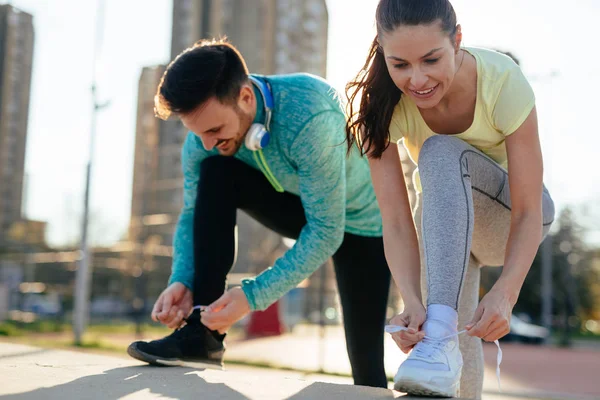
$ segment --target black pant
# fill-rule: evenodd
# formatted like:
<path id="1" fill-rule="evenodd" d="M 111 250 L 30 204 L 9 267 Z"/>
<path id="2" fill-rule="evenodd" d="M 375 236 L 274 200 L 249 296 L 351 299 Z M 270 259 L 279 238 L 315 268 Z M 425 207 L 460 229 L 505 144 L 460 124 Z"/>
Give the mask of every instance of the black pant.
<path id="1" fill-rule="evenodd" d="M 262 224 L 285 237 L 297 239 L 306 221 L 302 204 L 298 196 L 286 192 L 282 193 L 275 191 L 263 174 L 233 157 L 214 156 L 202 161 L 194 218 L 194 256 L 195 262 L 194 305 L 207 305 L 219 298 L 225 292 L 226 278 L 234 262 L 236 244 L 235 240 L 236 210 L 241 209 Z M 346 233 L 342 245 L 333 256 L 336 276 L 342 308 L 347 346 L 355 384 L 379 387 L 387 387 L 383 361 L 383 340 L 390 276 L 384 254 L 382 238 L 364 237 Z"/>

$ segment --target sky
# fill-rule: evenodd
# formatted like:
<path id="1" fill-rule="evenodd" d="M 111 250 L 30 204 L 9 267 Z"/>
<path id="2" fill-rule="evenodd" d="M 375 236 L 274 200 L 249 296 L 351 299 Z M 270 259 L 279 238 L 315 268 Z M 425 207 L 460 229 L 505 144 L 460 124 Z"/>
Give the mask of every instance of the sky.
<path id="1" fill-rule="evenodd" d="M 536 93 L 541 138 L 545 164 L 545 181 L 559 208 L 586 203 L 592 205 L 590 218 L 600 222 L 600 169 L 592 162 L 599 154 L 600 140 L 596 118 L 600 87 L 600 54 L 594 41 L 600 16 L 600 0 L 574 0 L 568 3 L 558 0 L 453 0 L 453 4 L 463 29 L 464 45 L 493 48 L 510 51 L 517 56 Z M 48 221 L 48 241 L 54 245 L 76 242 L 80 236 L 86 163 L 89 155 L 92 101 L 90 92 L 95 38 L 96 0 L 11 0 L 11 4 L 34 15 L 35 39 L 34 61 L 26 160 L 27 180 L 24 209 L 27 218 Z M 91 241 L 98 244 L 111 244 L 126 234 L 130 210 L 138 81 L 142 67 L 169 62 L 172 4 L 170 0 L 104 0 L 104 31 L 99 46 L 96 80 L 99 102 L 111 101 L 108 106 L 99 112 L 94 157 L 91 198 Z M 378 0 L 328 0 L 329 22 L 327 79 L 341 91 L 364 63 L 369 45 L 374 36 L 374 14 Z M 598 233 L 590 239 L 600 241 Z"/>

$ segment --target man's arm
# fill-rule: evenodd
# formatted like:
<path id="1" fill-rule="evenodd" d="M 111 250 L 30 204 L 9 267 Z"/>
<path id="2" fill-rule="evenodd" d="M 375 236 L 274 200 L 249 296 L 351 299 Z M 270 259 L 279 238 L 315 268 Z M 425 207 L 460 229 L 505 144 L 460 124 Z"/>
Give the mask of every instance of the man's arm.
<path id="1" fill-rule="evenodd" d="M 294 246 L 290 249 L 269 268 L 255 278 L 243 280 L 242 287 L 252 310 L 263 310 L 308 277 L 336 251 L 342 243 L 345 229 L 346 181 L 345 171 L 346 149 L 344 138 L 345 117 L 342 113 L 334 111 L 324 111 L 309 120 L 295 140 L 291 148 L 291 155 L 298 168 L 300 197 L 304 208 L 307 223 L 303 228 Z"/>
<path id="2" fill-rule="evenodd" d="M 191 132 L 189 132 L 184 144 L 181 157 L 184 183 L 183 208 L 176 227 L 173 242 L 173 255 L 172 272 L 169 281 L 169 285 L 175 282 L 179 282 L 185 285 L 188 289 L 193 290 L 194 268 L 193 236 L 194 214 L 200 171 L 200 164 L 209 154 L 203 147 L 201 141 Z"/>

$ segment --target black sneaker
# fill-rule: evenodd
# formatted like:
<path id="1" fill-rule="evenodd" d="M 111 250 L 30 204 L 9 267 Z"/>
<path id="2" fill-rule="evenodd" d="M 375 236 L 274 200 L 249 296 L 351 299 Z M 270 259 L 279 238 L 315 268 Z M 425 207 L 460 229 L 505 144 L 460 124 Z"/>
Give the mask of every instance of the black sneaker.
<path id="1" fill-rule="evenodd" d="M 225 350 L 223 340 L 225 336 L 210 330 L 200 322 L 200 310 L 195 310 L 186 320 L 186 325 L 176 330 L 170 335 L 164 338 L 148 342 L 138 341 L 130 344 L 127 351 L 130 356 L 136 359 L 153 365 L 164 366 L 186 366 L 196 368 L 223 368 L 223 357 Z"/>

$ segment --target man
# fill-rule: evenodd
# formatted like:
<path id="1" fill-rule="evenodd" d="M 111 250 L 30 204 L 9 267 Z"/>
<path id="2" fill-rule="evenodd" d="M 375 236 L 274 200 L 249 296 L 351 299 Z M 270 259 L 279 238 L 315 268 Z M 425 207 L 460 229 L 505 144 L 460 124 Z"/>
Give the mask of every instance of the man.
<path id="1" fill-rule="evenodd" d="M 151 317 L 171 328 L 178 328 L 185 318 L 186 324 L 167 337 L 156 341 L 132 343 L 127 352 L 133 357 L 152 364 L 167 365 L 222 365 L 225 333 L 237 321 L 253 310 L 264 310 L 311 274 L 329 258 L 333 257 L 343 313 L 347 344 L 355 384 L 388 387 L 383 364 L 383 337 L 390 276 L 383 250 L 381 219 L 371 183 L 367 160 L 354 151 L 345 153 L 345 114 L 334 89 L 321 79 L 307 74 L 264 76 L 249 75 L 243 58 L 233 46 L 223 41 L 204 41 L 183 52 L 168 67 L 159 86 L 155 100 L 157 116 L 165 119 L 174 113 L 190 131 L 183 147 L 184 205 L 175 233 L 172 275 L 168 285 L 156 302 Z M 226 277 L 234 262 L 236 209 L 241 209 L 267 227 L 286 237 L 297 239 L 295 244 L 269 268 L 256 277 L 243 280 L 241 286 L 225 291 Z"/>

